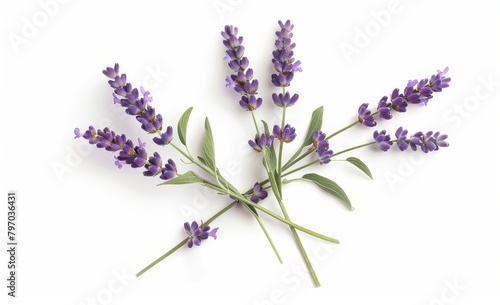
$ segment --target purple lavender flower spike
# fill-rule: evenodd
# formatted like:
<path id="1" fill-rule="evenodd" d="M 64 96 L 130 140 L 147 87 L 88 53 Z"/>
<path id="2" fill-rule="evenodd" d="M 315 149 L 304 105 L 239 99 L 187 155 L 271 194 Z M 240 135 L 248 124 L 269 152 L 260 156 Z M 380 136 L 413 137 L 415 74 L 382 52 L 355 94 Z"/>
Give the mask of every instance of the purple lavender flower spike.
<path id="1" fill-rule="evenodd" d="M 163 146 L 167 145 L 172 141 L 173 137 L 173 130 L 172 126 L 168 126 L 167 129 L 167 131 L 161 134 L 161 137 L 154 137 L 152 141 L 158 145 Z"/>
<path id="2" fill-rule="evenodd" d="M 368 108 L 368 103 L 363 103 L 358 109 L 358 121 L 362 124 L 369 127 L 373 127 L 377 124 L 371 112 Z"/>
<path id="3" fill-rule="evenodd" d="M 175 163 L 172 159 L 168 159 L 167 164 L 165 164 L 164 168 L 162 168 L 161 172 L 163 173 L 160 175 L 160 179 L 164 180 L 168 180 L 174 178 L 177 174 L 177 168 Z"/>
<path id="4" fill-rule="evenodd" d="M 402 151 L 405 151 L 409 146 L 408 142 L 407 141 L 407 137 L 408 131 L 402 127 L 399 127 L 396 131 L 395 135 L 397 140 L 396 140 L 398 148 Z"/>
<path id="5" fill-rule="evenodd" d="M 146 144 L 139 139 L 138 140 L 138 146 L 134 146 L 134 143 L 124 135 L 115 135 L 115 133 L 108 128 L 104 128 L 103 130 L 95 130 L 94 126 L 89 126 L 89 129 L 81 136 L 89 141 L 89 143 L 94 144 L 99 148 L 103 148 L 109 151 L 118 152 L 118 154 L 114 156 L 115 160 L 115 164 L 118 168 L 122 168 L 123 164 L 127 164 L 134 168 L 139 168 L 144 166 L 146 170 L 142 172 L 144 176 L 149 176 L 153 177 L 161 174 L 159 179 L 166 180 L 171 179 L 177 175 L 177 168 L 175 162 L 170 158 L 162 169 L 162 158 L 156 151 L 149 159 L 145 148 Z"/>
<path id="6" fill-rule="evenodd" d="M 330 158 L 332 157 L 333 153 L 333 151 L 329 149 L 329 143 L 327 140 L 323 140 L 318 143 L 318 146 L 317 151 L 318 155 L 320 164 L 327 164 L 331 161 Z"/>
<path id="7" fill-rule="evenodd" d="M 163 120 L 161 115 L 155 113 L 155 108 L 150 105 L 153 99 L 150 95 L 149 91 L 142 87 L 140 89 L 134 88 L 131 84 L 126 82 L 127 79 L 125 74 L 118 75 L 119 66 L 116 63 L 115 68 L 108 67 L 102 72 L 111 79 L 109 82 L 110 86 L 114 89 L 113 97 L 114 103 L 119 103 L 122 107 L 126 108 L 125 112 L 136 117 L 137 121 L 141 123 L 141 128 L 151 134 L 158 133 L 162 130 Z M 155 138 L 155 143 L 157 142 L 162 143 L 158 145 L 165 145 L 169 143 L 169 136 L 170 132 L 167 128 L 167 132 L 161 135 L 161 138 Z"/>
<path id="8" fill-rule="evenodd" d="M 202 240 L 207 240 L 209 236 L 215 239 L 217 238 L 216 234 L 219 228 L 215 228 L 210 231 L 210 226 L 203 225 L 202 221 L 200 226 L 196 221 L 192 221 L 191 225 L 187 222 L 184 223 L 184 229 L 188 236 L 188 240 L 187 245 L 191 249 L 193 245 L 200 246 Z"/>
<path id="9" fill-rule="evenodd" d="M 272 94 L 272 98 L 275 105 L 279 107 L 289 107 L 294 106 L 300 96 L 297 94 L 294 94 L 291 98 L 289 92 L 286 92 L 284 96 L 281 92 L 279 95 L 275 93 Z"/>
<path id="10" fill-rule="evenodd" d="M 382 97 L 378 104 L 377 109 L 378 112 L 381 118 L 388 120 L 392 118 L 390 103 L 387 102 L 388 98 L 389 97 L 386 96 Z"/>
<path id="11" fill-rule="evenodd" d="M 259 138 L 258 135 L 253 142 L 253 140 L 249 140 L 248 143 L 254 150 L 258 152 L 262 152 L 265 148 L 272 146 L 274 140 L 274 136 L 272 135 L 268 137 L 266 134 L 262 134 Z"/>
<path id="12" fill-rule="evenodd" d="M 253 188 L 253 194 L 250 199 L 252 202 L 257 203 L 261 200 L 265 199 L 268 196 L 268 192 L 264 190 L 261 185 L 257 182 L 256 182 Z"/>
<path id="13" fill-rule="evenodd" d="M 373 133 L 373 137 L 376 143 L 378 143 L 380 148 L 382 151 L 386 151 L 390 149 L 391 145 L 393 144 L 391 140 L 390 139 L 390 135 L 388 135 L 386 134 L 386 130 L 381 130 L 383 131 L 376 131 Z"/>
<path id="14" fill-rule="evenodd" d="M 282 130 L 279 125 L 274 125 L 273 130 L 273 134 L 275 138 L 285 143 L 289 143 L 293 141 L 296 137 L 295 128 L 292 127 L 288 124 L 286 124 Z"/>
<path id="15" fill-rule="evenodd" d="M 224 38 L 223 43 L 227 49 L 224 59 L 228 64 L 228 66 L 235 72 L 230 76 L 226 77 L 226 87 L 235 89 L 233 90 L 242 95 L 239 103 L 242 108 L 248 111 L 253 111 L 259 108 L 262 103 L 262 99 L 256 97 L 259 86 L 259 81 L 253 78 L 253 70 L 248 68 L 249 63 L 248 59 L 244 56 L 245 49 L 243 45 L 243 37 L 237 37 L 238 29 L 235 27 L 227 25 L 221 33 L 222 37 Z"/>
<path id="16" fill-rule="evenodd" d="M 301 72 L 300 61 L 295 61 L 293 49 L 295 48 L 295 43 L 290 42 L 293 35 L 291 32 L 294 26 L 288 19 L 285 23 L 278 21 L 280 28 L 280 30 L 276 32 L 277 39 L 275 42 L 276 50 L 272 52 L 273 57 L 272 62 L 277 73 L 272 75 L 271 78 L 273 85 L 280 87 L 288 87 L 296 72 Z"/>

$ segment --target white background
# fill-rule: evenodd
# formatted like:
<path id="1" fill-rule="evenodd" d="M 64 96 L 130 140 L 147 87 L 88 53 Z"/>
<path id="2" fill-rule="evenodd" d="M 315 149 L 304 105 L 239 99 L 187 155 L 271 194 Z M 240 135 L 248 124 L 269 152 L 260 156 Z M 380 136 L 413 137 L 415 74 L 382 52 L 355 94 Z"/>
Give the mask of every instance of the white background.
<path id="1" fill-rule="evenodd" d="M 135 304 L 306 304 L 499 304 L 500 270 L 497 138 L 499 81 L 498 11 L 490 0 L 465 3 L 454 1 L 252 1 L 246 0 L 136 1 L 40 1 L 2 1 L 2 68 L 2 172 L 4 176 L 1 195 L 12 189 L 18 192 L 19 214 L 18 299 L 3 297 L 10 304 Z M 254 134 L 250 114 L 240 109 L 237 94 L 225 88 L 224 77 L 231 72 L 222 59 L 225 51 L 219 34 L 225 24 L 238 25 L 251 66 L 261 83 L 259 94 L 266 102 L 255 114 L 275 124 L 281 111 L 271 103 L 270 93 L 278 91 L 270 83 L 272 46 L 278 20 L 293 20 L 296 58 L 302 61 L 303 73 L 297 74 L 289 91 L 301 94 L 298 104 L 290 109 L 288 117 L 302 140 L 312 110 L 325 105 L 324 131 L 330 133 L 354 121 L 360 103 L 376 104 L 380 98 L 410 80 L 430 77 L 437 70 L 450 66 L 451 87 L 436 95 L 426 107 L 413 107 L 376 127 L 393 133 L 400 125 L 414 131 L 438 130 L 449 134 L 450 147 L 428 154 L 366 148 L 340 157 L 356 156 L 366 162 L 374 174 L 373 181 L 343 161 L 309 169 L 335 180 L 347 192 L 355 208 L 352 212 L 313 186 L 300 182 L 285 187 L 285 199 L 293 221 L 341 240 L 341 244 L 332 246 L 301 234 L 305 245 L 316 264 L 322 288 L 314 288 L 286 226 L 262 216 L 285 262 L 280 266 L 254 219 L 236 207 L 213 224 L 219 227 L 219 239 L 206 241 L 200 248 L 183 248 L 138 279 L 131 276 L 183 238 L 182 222 L 206 219 L 230 201 L 195 186 L 157 187 L 158 180 L 143 177 L 140 170 L 115 168 L 112 155 L 73 138 L 73 128 L 112 126 L 116 132 L 149 141 L 148 150 L 157 149 L 135 121 L 112 104 L 111 91 L 101 70 L 117 62 L 135 86 L 143 85 L 151 91 L 157 111 L 174 127 L 185 108 L 194 106 L 188 137 L 192 152 L 198 152 L 204 116 L 211 118 L 218 164 L 230 181 L 243 190 L 264 177 L 258 157 L 245 143 Z M 370 140 L 373 130 L 359 126 L 331 140 L 335 152 Z M 181 172 L 194 168 L 181 162 L 179 155 L 168 149 L 160 151 L 164 158 L 174 158 Z M 1 250 L 1 286 L 6 287 L 7 251 Z M 270 196 L 262 205 L 279 211 Z M 2 244 L 6 242 L 6 223 L 1 221 Z M 299 143 L 291 143 L 284 154 L 289 157 Z M 349 55 L 341 50 L 348 44 L 357 51 Z"/>

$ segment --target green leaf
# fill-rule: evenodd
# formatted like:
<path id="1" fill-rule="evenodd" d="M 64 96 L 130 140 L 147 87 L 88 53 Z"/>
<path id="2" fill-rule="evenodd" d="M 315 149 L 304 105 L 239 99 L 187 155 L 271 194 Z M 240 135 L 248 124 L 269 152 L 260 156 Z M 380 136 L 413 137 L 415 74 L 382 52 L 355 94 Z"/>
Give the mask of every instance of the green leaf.
<path id="1" fill-rule="evenodd" d="M 203 184 L 204 180 L 199 176 L 193 172 L 189 171 L 185 173 L 174 178 L 168 180 L 158 185 L 170 185 L 187 184 L 198 183 Z"/>
<path id="2" fill-rule="evenodd" d="M 203 157 L 207 166 L 214 171 L 214 174 L 216 172 L 215 153 L 214 142 L 211 127 L 208 118 L 208 116 L 205 120 L 205 135 L 203 141 L 202 151 L 203 153 Z"/>
<path id="3" fill-rule="evenodd" d="M 311 145 L 313 141 L 312 137 L 315 130 L 320 130 L 322 126 L 323 116 L 323 106 L 320 106 L 320 107 L 313 111 L 308 129 L 306 133 L 306 136 L 303 144 L 302 147 L 305 147 Z"/>
<path id="4" fill-rule="evenodd" d="M 344 191 L 338 184 L 331 180 L 327 178 L 313 173 L 305 174 L 302 178 L 302 180 L 307 180 L 312 182 L 319 186 L 322 189 L 328 193 L 339 199 L 348 207 L 353 211 L 353 208 L 349 199 Z"/>
<path id="5" fill-rule="evenodd" d="M 178 135 L 180 140 L 183 145 L 186 145 L 187 129 L 188 124 L 191 113 L 193 109 L 193 107 L 189 107 L 183 114 L 179 120 L 177 129 L 178 131 Z"/>
<path id="6" fill-rule="evenodd" d="M 264 126 L 264 130 L 266 135 L 269 136 L 270 134 L 270 130 L 268 125 L 267 122 L 266 122 L 263 120 L 261 120 Z"/>
<path id="7" fill-rule="evenodd" d="M 204 158 L 200 156 L 197 156 L 198 159 L 202 164 L 207 166 L 207 164 Z"/>
<path id="8" fill-rule="evenodd" d="M 373 180 L 372 174 L 371 173 L 369 169 L 366 165 L 366 164 L 361 161 L 360 159 L 354 157 L 350 157 L 345 160 L 349 162 L 352 164 L 362 171 L 370 178 Z"/>
<path id="9" fill-rule="evenodd" d="M 308 129 L 305 135 L 304 141 L 303 143 L 296 152 L 284 166 L 286 168 L 296 159 L 298 158 L 302 151 L 304 147 L 311 145 L 313 141 L 312 137 L 315 130 L 320 130 L 322 126 L 323 116 L 323 106 L 320 106 L 320 107 L 313 111 L 310 121 Z"/>
<path id="10" fill-rule="evenodd" d="M 268 148 L 264 151 L 263 159 L 263 163 L 265 167 L 266 166 L 266 162 L 269 166 L 269 171 L 274 174 L 276 172 L 277 164 L 277 158 L 275 150 L 273 146 L 272 146 Z"/>
<path id="11" fill-rule="evenodd" d="M 255 216 L 253 217 L 259 218 L 258 212 L 257 211 L 255 207 L 245 204 L 243 205 Z"/>

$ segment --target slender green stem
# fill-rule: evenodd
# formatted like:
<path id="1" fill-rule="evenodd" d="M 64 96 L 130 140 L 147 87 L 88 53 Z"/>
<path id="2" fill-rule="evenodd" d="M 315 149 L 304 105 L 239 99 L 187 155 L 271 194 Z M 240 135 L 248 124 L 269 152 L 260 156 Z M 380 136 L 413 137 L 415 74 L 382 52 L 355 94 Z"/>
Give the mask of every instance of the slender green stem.
<path id="1" fill-rule="evenodd" d="M 189 238 L 186 238 L 180 242 L 175 246 L 172 248 L 167 252 L 151 263 L 136 274 L 136 277 L 138 277 L 145 273 L 147 271 L 166 258 L 176 251 L 185 244 L 186 244 Z"/>
<path id="2" fill-rule="evenodd" d="M 350 124 L 343 128 L 333 133 L 326 138 L 328 140 L 333 137 L 345 131 L 358 124 L 359 122 L 360 121 L 356 121 L 351 124 Z"/>
<path id="3" fill-rule="evenodd" d="M 278 188 L 280 192 L 280 196 L 281 198 L 283 197 L 281 191 L 281 183 L 282 163 L 282 158 L 284 143 L 285 142 L 281 140 L 279 146 L 278 160 L 277 173 L 278 177 L 277 181 L 278 185 Z M 283 131 L 285 125 L 286 119 L 286 111 L 287 107 L 283 107 L 282 118 L 281 127 L 281 131 Z"/>
<path id="4" fill-rule="evenodd" d="M 311 162 L 299 167 L 288 172 L 282 174 L 282 177 L 284 177 L 294 173 L 308 167 L 317 163 L 319 163 L 319 160 L 315 160 Z"/>
<path id="5" fill-rule="evenodd" d="M 253 207 L 263 212 L 281 222 L 288 225 L 293 227 L 305 233 L 320 239 L 333 243 L 339 243 L 339 240 L 324 235 L 313 231 L 297 224 L 286 219 L 263 207 L 258 204 L 256 204 L 244 197 L 238 193 L 231 193 L 230 195 L 244 203 Z"/>
<path id="6" fill-rule="evenodd" d="M 314 149 L 308 149 L 306 152 L 301 155 L 291 162 L 286 164 L 283 166 L 282 171 L 284 171 L 288 169 L 300 161 L 313 152 L 314 152 Z"/>
<path id="7" fill-rule="evenodd" d="M 217 175 L 216 174 L 213 170 L 203 164 L 199 162 L 193 157 L 192 156 L 181 149 L 173 143 L 168 144 L 170 145 L 176 150 L 184 156 L 190 160 L 190 162 L 191 162 L 196 165 L 209 174 L 215 178 L 216 178 Z"/>
<path id="8" fill-rule="evenodd" d="M 256 131 L 258 136 L 262 135 L 261 134 L 255 117 L 254 111 L 250 111 L 252 115 L 252 117 Z"/>
<path id="9" fill-rule="evenodd" d="M 294 160 L 289 160 L 285 165 L 283 168 L 283 172 L 284 171 L 288 169 L 303 159 L 307 156 L 315 151 L 314 149 L 310 149 L 313 147 L 309 148 L 309 149 Z M 337 131 L 333 133 L 327 137 L 325 138 L 328 140 L 337 135 L 351 128 L 359 123 L 360 122 L 356 121 Z"/>
<path id="10" fill-rule="evenodd" d="M 374 144 L 376 144 L 376 142 L 374 141 L 372 142 L 371 142 L 360 145 L 353 147 L 350 148 L 333 154 L 332 157 L 348 152 L 353 150 L 357 149 Z"/>
<path id="11" fill-rule="evenodd" d="M 253 211 L 246 205 L 244 205 L 250 213 L 254 214 L 256 220 L 264 233 L 277 257 L 281 265 L 283 263 L 282 259 L 269 234 L 267 230 L 259 217 L 253 213 Z"/>
<path id="12" fill-rule="evenodd" d="M 268 175 L 272 190 L 274 195 L 277 196 L 278 201 L 281 200 L 281 193 L 278 187 L 274 173 L 271 172 L 271 168 L 267 158 L 268 149 L 267 149 L 263 151 L 264 155 L 263 158 L 267 175 Z"/>
<path id="13" fill-rule="evenodd" d="M 308 167 L 317 163 L 319 163 L 319 160 L 315 160 L 311 162 L 292 170 L 288 172 L 282 174 L 282 177 L 284 177 L 294 173 Z M 356 146 L 333 154 L 332 157 L 334 157 L 347 152 L 350 151 L 364 147 L 375 144 L 377 143 L 374 141 L 372 142 L 371 142 Z"/>
<path id="14" fill-rule="evenodd" d="M 280 141 L 279 150 L 278 160 L 277 175 L 277 187 L 279 194 L 274 194 L 279 204 L 281 210 L 284 216 L 287 220 L 291 221 L 283 201 L 282 182 L 281 184 L 283 170 L 282 165 L 282 157 L 283 151 L 284 141 Z M 290 229 L 293 236 L 301 253 L 305 263 L 309 271 L 314 283 L 316 287 L 320 286 L 319 280 L 313 267 L 297 231 L 294 227 L 290 226 Z M 285 126 L 286 118 L 286 107 L 283 107 L 281 127 L 282 132 Z"/>

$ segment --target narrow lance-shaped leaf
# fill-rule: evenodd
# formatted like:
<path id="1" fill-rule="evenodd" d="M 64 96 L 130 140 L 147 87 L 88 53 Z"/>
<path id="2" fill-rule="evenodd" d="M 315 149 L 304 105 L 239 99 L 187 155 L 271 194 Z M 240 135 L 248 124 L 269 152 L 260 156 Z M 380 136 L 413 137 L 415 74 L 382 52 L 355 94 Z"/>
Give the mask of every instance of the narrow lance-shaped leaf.
<path id="1" fill-rule="evenodd" d="M 274 148 L 274 146 L 270 146 L 267 150 L 268 151 L 264 154 L 264 158 L 263 162 L 267 162 L 270 166 L 269 170 L 271 173 L 275 173 L 277 166 L 277 159 L 276 152 Z M 262 122 L 264 126 L 265 133 L 268 137 L 271 135 L 269 127 L 267 123 L 263 120 L 262 121 Z"/>
<path id="2" fill-rule="evenodd" d="M 226 181 L 220 174 L 219 170 L 217 168 L 217 173 L 219 181 L 223 186 L 235 192 L 239 193 L 239 191 Z M 258 215 L 257 211 L 253 206 L 247 205 L 245 204 L 246 207 L 251 210 L 251 211 L 254 215 L 258 217 Z M 197 158 L 205 165 L 207 165 L 205 159 L 202 157 L 198 156 Z M 224 194 L 226 194 L 226 192 L 221 192 Z"/>
<path id="3" fill-rule="evenodd" d="M 204 180 L 199 176 L 193 172 L 189 171 L 181 175 L 175 177 L 164 182 L 159 184 L 160 185 L 167 185 L 184 184 L 199 183 L 203 183 Z"/>
<path id="4" fill-rule="evenodd" d="M 324 110 L 323 106 L 320 106 L 320 107 L 313 111 L 308 129 L 306 133 L 304 142 L 302 146 L 303 147 L 305 147 L 312 144 L 313 140 L 312 138 L 314 131 L 319 130 L 320 130 L 322 126 L 323 116 L 323 110 Z"/>
<path id="5" fill-rule="evenodd" d="M 187 128 L 190 116 L 193 109 L 193 107 L 189 107 L 183 114 L 179 120 L 178 125 L 178 129 L 177 127 L 179 139 L 183 145 L 186 145 L 187 141 L 186 142 L 187 134 Z"/>
<path id="6" fill-rule="evenodd" d="M 362 171 L 370 178 L 373 180 L 372 174 L 371 173 L 369 169 L 364 162 L 363 162 L 359 159 L 354 157 L 350 157 L 345 160 L 349 162 L 352 164 Z"/>
<path id="7" fill-rule="evenodd" d="M 209 168 L 213 170 L 214 174 L 216 172 L 215 153 L 214 143 L 213 138 L 211 127 L 208 118 L 208 116 L 205 120 L 205 135 L 203 141 L 203 148 L 202 146 L 203 157 L 205 161 L 205 163 Z"/>
<path id="8" fill-rule="evenodd" d="M 321 130 L 322 126 L 323 116 L 323 106 L 321 106 L 312 112 L 314 113 L 312 113 L 308 129 L 305 135 L 304 141 L 303 143 L 296 152 L 284 166 L 284 167 L 288 167 L 290 163 L 294 161 L 301 153 L 303 148 L 312 144 L 313 140 L 312 138 L 314 131 L 319 130 Z"/>
<path id="9" fill-rule="evenodd" d="M 319 186 L 322 189 L 331 195 L 339 199 L 349 208 L 353 211 L 353 208 L 349 199 L 344 191 L 338 184 L 331 180 L 327 178 L 320 175 L 313 173 L 305 174 L 302 178 L 290 180 L 290 181 L 297 180 L 303 180 L 312 182 Z"/>
<path id="10" fill-rule="evenodd" d="M 189 171 L 185 173 L 176 177 L 159 184 L 160 185 L 175 185 L 188 184 L 192 184 L 196 183 L 206 187 L 209 188 L 213 189 L 222 194 L 227 194 L 227 191 L 220 187 L 204 179 L 195 173 L 191 171 Z"/>

